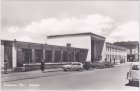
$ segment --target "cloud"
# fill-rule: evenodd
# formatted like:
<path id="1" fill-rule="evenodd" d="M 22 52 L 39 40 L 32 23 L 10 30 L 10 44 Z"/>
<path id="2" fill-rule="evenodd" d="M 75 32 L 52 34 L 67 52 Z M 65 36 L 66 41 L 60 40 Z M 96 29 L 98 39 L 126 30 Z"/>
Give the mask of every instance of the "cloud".
<path id="1" fill-rule="evenodd" d="M 111 33 L 107 39 L 107 41 L 116 41 L 114 40 L 121 41 L 138 41 L 139 39 L 139 23 L 134 21 L 130 21 L 132 22 L 128 22 L 119 26 Z"/>
<path id="2" fill-rule="evenodd" d="M 73 33 L 86 32 L 91 32 L 99 34 L 102 34 L 104 28 L 104 30 L 106 30 L 111 28 L 112 27 L 112 23 L 114 22 L 111 18 L 107 17 L 97 14 L 93 15 L 89 15 L 84 17 L 76 18 L 78 17 L 68 17 L 60 19 L 58 18 L 53 17 L 46 19 L 44 19 L 39 22 L 33 22 L 29 25 L 24 28 L 23 30 L 32 34 L 46 34 L 44 35 L 59 34 Z"/>
<path id="3" fill-rule="evenodd" d="M 19 28 L 15 26 L 12 26 L 12 27 L 5 29 L 8 30 L 8 33 L 14 33 L 19 31 Z"/>
<path id="4" fill-rule="evenodd" d="M 134 40 L 138 38 L 139 31 L 137 30 L 139 29 L 138 24 L 137 22 L 130 22 L 119 26 L 115 29 L 114 29 L 118 23 L 115 22 L 112 18 L 98 14 L 94 14 L 85 16 L 77 17 L 62 17 L 64 18 L 51 17 L 44 19 L 41 20 L 37 22 L 38 21 L 33 21 L 28 25 L 22 28 L 17 26 L 13 26 L 9 28 L 7 28 L 3 31 L 2 38 L 11 39 L 16 39 L 20 41 L 24 41 L 35 42 L 43 43 L 46 42 L 46 36 L 50 35 L 59 34 L 77 33 L 86 32 L 90 32 L 101 35 L 105 37 L 107 37 L 107 41 L 111 41 L 128 40 L 132 39 Z"/>
<path id="5" fill-rule="evenodd" d="M 32 41 L 37 42 L 41 41 L 41 39 L 38 39 L 44 37 L 43 39 L 44 42 L 44 38 L 46 38 L 47 35 L 60 34 L 75 33 L 86 32 L 90 32 L 102 35 L 104 35 L 104 31 L 106 31 L 106 32 L 112 28 L 114 21 L 114 20 L 107 16 L 103 16 L 99 14 L 92 14 L 94 15 L 90 15 L 79 17 L 64 17 L 62 18 L 52 17 L 44 19 L 38 22 L 34 21 L 32 22 L 28 25 L 22 28 L 14 26 L 10 27 L 11 28 L 6 28 L 5 33 L 6 34 L 7 32 L 7 35 L 3 37 L 6 37 L 12 39 L 17 38 L 19 40 L 28 40 Z"/>
<path id="6" fill-rule="evenodd" d="M 21 36 L 14 39 L 22 41 L 27 42 L 32 42 L 33 41 L 31 37 L 27 35 L 25 35 Z"/>

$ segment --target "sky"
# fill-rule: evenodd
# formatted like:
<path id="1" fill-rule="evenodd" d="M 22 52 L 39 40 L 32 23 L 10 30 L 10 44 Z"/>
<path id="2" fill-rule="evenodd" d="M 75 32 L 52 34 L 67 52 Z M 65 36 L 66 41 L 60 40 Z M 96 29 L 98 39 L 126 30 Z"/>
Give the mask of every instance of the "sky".
<path id="1" fill-rule="evenodd" d="M 138 41 L 139 39 L 139 16 L 140 12 L 139 11 L 140 5 L 139 1 L 120 1 L 122 0 L 116 1 L 101 1 L 90 1 L 92 0 L 86 1 L 86 0 L 81 1 L 79 0 L 75 1 L 71 0 L 63 1 L 51 1 L 39 0 L 41 1 L 33 0 L 2 0 L 1 5 L 1 20 L 2 26 L 1 24 L 0 38 L 2 39 L 13 40 L 15 39 L 19 41 L 33 42 L 40 43 L 47 43 L 46 36 L 59 34 L 80 33 L 89 32 L 97 34 L 106 37 L 106 41 L 112 43 L 118 41 Z"/>

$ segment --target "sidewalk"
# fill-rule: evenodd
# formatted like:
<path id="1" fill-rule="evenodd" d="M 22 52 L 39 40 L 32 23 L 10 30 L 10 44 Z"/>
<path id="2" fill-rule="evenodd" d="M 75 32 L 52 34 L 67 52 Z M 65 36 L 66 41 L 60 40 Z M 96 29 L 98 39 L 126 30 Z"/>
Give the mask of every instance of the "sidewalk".
<path id="1" fill-rule="evenodd" d="M 43 72 L 40 70 L 31 71 L 23 72 L 15 72 L 7 74 L 1 74 L 1 81 L 4 82 L 15 81 L 29 79 L 33 79 L 43 77 L 53 76 L 58 75 L 66 74 L 67 73 L 59 72 L 57 71 L 61 71 L 64 69 L 60 68 L 58 69 L 45 69 L 45 71 Z M 120 64 L 114 65 L 114 67 L 118 67 L 130 65 L 132 63 L 124 63 Z"/>
<path id="2" fill-rule="evenodd" d="M 6 74 L 1 74 L 1 81 L 4 82 L 15 81 L 19 80 L 32 79 L 42 77 L 54 75 L 54 72 L 61 71 L 63 70 L 60 68 L 58 69 L 47 69 L 43 72 L 40 70 L 33 71 L 23 72 L 18 72 Z"/>
<path id="3" fill-rule="evenodd" d="M 114 65 L 114 67 L 117 67 L 124 66 L 132 64 L 127 62 L 125 63 L 123 63 Z"/>

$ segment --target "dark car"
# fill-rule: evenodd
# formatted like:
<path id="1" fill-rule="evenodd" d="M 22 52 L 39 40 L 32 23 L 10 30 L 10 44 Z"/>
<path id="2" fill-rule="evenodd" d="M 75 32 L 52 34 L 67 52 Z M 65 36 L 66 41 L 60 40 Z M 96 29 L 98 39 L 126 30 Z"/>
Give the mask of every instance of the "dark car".
<path id="1" fill-rule="evenodd" d="M 114 64 L 113 63 L 108 61 L 103 61 L 105 62 L 102 62 L 106 68 L 110 68 L 114 66 Z"/>
<path id="2" fill-rule="evenodd" d="M 83 68 L 87 70 L 89 70 L 93 69 L 93 67 L 92 63 L 88 62 L 84 62 L 86 63 L 83 63 Z"/>
<path id="3" fill-rule="evenodd" d="M 101 68 L 101 69 L 105 68 L 105 67 L 104 63 L 100 62 L 93 62 L 92 65 L 93 68 Z"/>

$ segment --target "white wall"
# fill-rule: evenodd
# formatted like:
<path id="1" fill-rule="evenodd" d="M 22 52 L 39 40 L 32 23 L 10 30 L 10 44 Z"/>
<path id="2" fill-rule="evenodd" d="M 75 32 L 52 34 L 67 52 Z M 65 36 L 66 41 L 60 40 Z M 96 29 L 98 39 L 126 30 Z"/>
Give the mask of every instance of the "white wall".
<path id="1" fill-rule="evenodd" d="M 12 49 L 12 60 L 13 64 L 12 62 L 12 67 L 15 68 L 17 67 L 17 51 L 16 44 L 13 44 Z"/>
<path id="2" fill-rule="evenodd" d="M 112 58 L 112 55 L 116 55 L 125 56 L 125 61 L 127 61 L 127 51 L 122 51 L 124 52 L 120 51 L 122 52 L 116 51 L 118 52 L 114 51 L 106 51 L 106 43 L 104 43 L 104 45 L 102 55 L 103 61 L 106 57 L 106 55 L 111 55 Z M 120 63 L 120 58 L 119 60 L 115 60 L 116 63 Z M 108 61 L 110 61 L 109 59 Z M 113 60 L 112 61 L 113 63 Z"/>
<path id="3" fill-rule="evenodd" d="M 89 36 L 73 36 L 69 37 L 61 37 L 57 38 L 47 39 L 47 44 L 56 45 L 62 46 L 66 46 L 67 43 L 71 43 L 71 47 L 81 48 L 85 48 L 88 49 L 88 53 L 86 61 L 90 61 L 91 59 L 91 37 Z"/>
<path id="4" fill-rule="evenodd" d="M 106 42 L 104 42 L 102 54 L 102 61 L 104 61 L 106 57 Z"/>
<path id="5" fill-rule="evenodd" d="M 4 45 L 1 45 L 1 52 L 0 56 L 1 60 L 1 67 L 4 67 Z"/>

